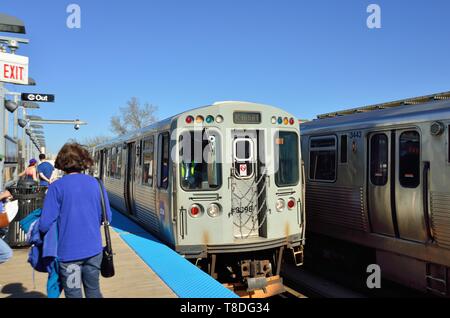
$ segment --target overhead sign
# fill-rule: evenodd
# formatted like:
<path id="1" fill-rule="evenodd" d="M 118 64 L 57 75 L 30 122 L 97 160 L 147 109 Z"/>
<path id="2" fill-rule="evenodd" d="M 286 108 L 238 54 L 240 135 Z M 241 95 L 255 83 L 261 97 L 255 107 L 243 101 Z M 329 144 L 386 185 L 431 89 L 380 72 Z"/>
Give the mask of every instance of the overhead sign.
<path id="1" fill-rule="evenodd" d="M 22 93 L 21 96 L 22 101 L 41 102 L 54 102 L 55 100 L 55 95 L 48 94 L 30 93 Z"/>
<path id="2" fill-rule="evenodd" d="M 17 84 L 28 85 L 28 70 L 29 58 L 24 56 L 0 52 L 0 82 L 3 82 Z"/>

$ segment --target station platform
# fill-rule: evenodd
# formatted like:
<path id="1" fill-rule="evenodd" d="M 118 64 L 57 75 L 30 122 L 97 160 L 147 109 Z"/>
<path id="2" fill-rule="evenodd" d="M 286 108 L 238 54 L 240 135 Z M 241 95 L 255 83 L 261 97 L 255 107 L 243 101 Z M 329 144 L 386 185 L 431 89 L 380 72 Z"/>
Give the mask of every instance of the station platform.
<path id="1" fill-rule="evenodd" d="M 239 297 L 158 240 L 138 225 L 120 213 L 113 210 L 113 218 L 111 235 L 114 254 L 114 260 L 116 276 L 106 279 L 102 277 L 100 283 L 104 298 L 234 298 Z M 15 249 L 13 258 L 0 266 L 0 298 L 46 298 L 47 273 L 34 272 L 27 262 L 28 254 L 28 249 Z M 62 292 L 61 297 L 65 297 Z"/>

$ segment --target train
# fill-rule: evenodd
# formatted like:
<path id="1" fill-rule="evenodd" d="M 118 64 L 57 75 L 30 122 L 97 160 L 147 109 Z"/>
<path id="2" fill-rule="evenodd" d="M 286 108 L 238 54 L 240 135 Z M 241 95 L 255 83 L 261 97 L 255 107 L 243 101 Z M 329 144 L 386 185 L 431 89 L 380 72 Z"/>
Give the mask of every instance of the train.
<path id="1" fill-rule="evenodd" d="M 241 296 L 256 297 L 268 297 L 284 292 L 284 287 L 280 273 L 283 257 L 288 255 L 297 266 L 303 265 L 303 247 L 305 243 L 305 223 L 304 190 L 302 179 L 299 125 L 295 117 L 277 107 L 249 102 L 227 101 L 192 109 L 119 137 L 97 146 L 93 150 L 95 164 L 94 172 L 104 183 L 112 206 L 120 212 L 135 220 L 147 230 L 187 259 L 191 261 Z"/>
<path id="2" fill-rule="evenodd" d="M 382 277 L 414 289 L 447 297 L 450 292 L 450 106 L 450 92 L 435 94 L 380 104 L 361 107 L 320 115 L 314 120 L 300 124 L 302 157 L 305 166 L 307 234 L 309 244 L 314 242 L 323 251 L 321 256 L 329 259 L 356 260 L 364 255 L 370 255 L 371 260 L 380 266 Z"/>

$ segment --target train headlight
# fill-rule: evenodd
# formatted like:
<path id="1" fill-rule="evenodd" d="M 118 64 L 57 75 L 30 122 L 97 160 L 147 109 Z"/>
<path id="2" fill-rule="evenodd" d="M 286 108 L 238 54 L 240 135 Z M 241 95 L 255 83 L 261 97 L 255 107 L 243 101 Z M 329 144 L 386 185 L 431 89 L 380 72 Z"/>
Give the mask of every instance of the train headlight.
<path id="1" fill-rule="evenodd" d="M 271 119 L 271 123 L 274 124 L 278 123 L 277 122 L 277 117 L 275 116 L 274 115 Z"/>
<path id="2" fill-rule="evenodd" d="M 189 212 L 190 216 L 195 218 L 200 217 L 203 213 L 203 208 L 202 206 L 197 204 L 193 204 L 190 209 Z"/>
<path id="3" fill-rule="evenodd" d="M 277 212 L 282 212 L 285 208 L 285 201 L 282 199 L 278 199 L 276 202 L 276 208 Z"/>
<path id="4" fill-rule="evenodd" d="M 207 212 L 209 216 L 214 218 L 219 216 L 221 212 L 221 209 L 219 205 L 215 203 L 211 203 L 213 204 L 210 204 L 207 210 Z"/>
<path id="5" fill-rule="evenodd" d="M 217 115 L 219 116 L 216 116 L 216 121 L 217 123 L 221 123 L 225 120 L 224 119 L 221 115 Z"/>
<path id="6" fill-rule="evenodd" d="M 445 130 L 445 127 L 443 123 L 437 121 L 432 123 L 430 130 L 432 135 L 434 136 L 438 136 L 442 134 Z"/>
<path id="7" fill-rule="evenodd" d="M 291 210 L 295 208 L 296 204 L 296 202 L 294 198 L 289 198 L 287 205 L 289 210 Z"/>

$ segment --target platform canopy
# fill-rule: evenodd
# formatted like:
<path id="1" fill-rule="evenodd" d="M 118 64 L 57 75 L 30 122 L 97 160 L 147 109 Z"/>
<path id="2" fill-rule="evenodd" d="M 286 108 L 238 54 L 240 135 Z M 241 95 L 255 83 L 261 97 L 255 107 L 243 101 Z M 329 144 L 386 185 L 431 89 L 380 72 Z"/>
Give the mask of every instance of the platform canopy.
<path id="1" fill-rule="evenodd" d="M 0 13 L 0 32 L 4 32 L 15 33 L 25 34 L 26 32 L 24 23 L 20 20 L 12 16 Z"/>

